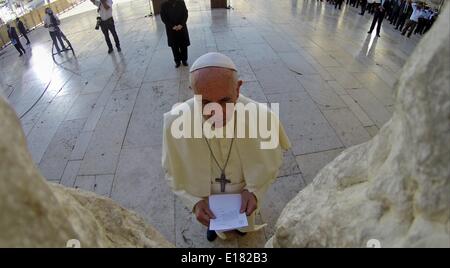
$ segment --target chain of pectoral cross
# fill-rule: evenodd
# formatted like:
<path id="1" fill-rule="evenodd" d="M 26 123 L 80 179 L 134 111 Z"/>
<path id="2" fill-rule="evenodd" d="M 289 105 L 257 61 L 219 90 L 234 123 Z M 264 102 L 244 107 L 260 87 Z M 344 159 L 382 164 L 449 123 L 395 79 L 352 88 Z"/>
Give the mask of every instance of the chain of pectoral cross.
<path id="1" fill-rule="evenodd" d="M 231 183 L 231 181 L 227 179 L 225 174 L 225 170 L 227 166 L 228 162 L 230 158 L 231 152 L 235 137 L 235 133 L 234 133 L 229 149 L 227 158 L 223 168 L 221 168 L 221 167 L 215 156 L 209 143 L 206 137 L 204 135 L 204 138 L 207 144 L 211 154 L 216 164 L 221 171 L 221 173 L 220 178 L 216 178 L 215 180 L 216 182 L 220 182 L 221 186 L 221 192 L 225 192 L 225 189 L 226 183 Z M 234 121 L 234 128 L 236 128 L 236 124 Z"/>

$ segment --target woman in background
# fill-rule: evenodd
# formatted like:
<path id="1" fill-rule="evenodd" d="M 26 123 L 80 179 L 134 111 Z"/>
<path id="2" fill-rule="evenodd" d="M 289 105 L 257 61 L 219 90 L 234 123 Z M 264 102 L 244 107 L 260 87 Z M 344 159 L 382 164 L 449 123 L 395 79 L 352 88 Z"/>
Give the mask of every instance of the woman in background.
<path id="1" fill-rule="evenodd" d="M 46 14 L 44 20 L 44 27 L 49 29 L 49 33 L 56 48 L 58 53 L 62 52 L 58 45 L 57 40 L 58 38 L 59 43 L 60 43 L 63 50 L 67 49 L 66 48 L 64 43 L 62 39 L 62 33 L 59 28 L 60 22 L 59 18 L 56 16 L 50 8 L 46 8 L 45 11 Z"/>

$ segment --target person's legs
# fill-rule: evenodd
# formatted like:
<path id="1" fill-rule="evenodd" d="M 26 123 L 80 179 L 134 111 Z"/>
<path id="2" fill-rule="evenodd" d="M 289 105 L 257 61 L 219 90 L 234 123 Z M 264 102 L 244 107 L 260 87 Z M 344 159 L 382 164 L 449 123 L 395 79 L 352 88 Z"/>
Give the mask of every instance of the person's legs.
<path id="1" fill-rule="evenodd" d="M 403 28 L 405 24 L 406 20 L 406 15 L 404 14 L 402 14 L 399 19 L 399 21 L 398 21 L 395 29 L 399 29 L 397 30 L 402 31 Z"/>
<path id="2" fill-rule="evenodd" d="M 22 56 L 23 54 L 18 44 L 15 44 L 14 46 L 19 53 L 19 56 Z"/>
<path id="3" fill-rule="evenodd" d="M 188 47 L 186 46 L 182 46 L 181 45 L 180 50 L 181 59 L 184 65 L 187 65 L 188 55 Z"/>
<path id="4" fill-rule="evenodd" d="M 62 36 L 60 31 L 56 31 L 55 33 L 58 40 L 61 45 L 62 49 L 66 49 L 65 45 L 62 39 Z"/>
<path id="5" fill-rule="evenodd" d="M 361 11 L 360 15 L 364 15 L 366 10 L 367 4 L 367 2 L 362 2 L 361 5 Z"/>
<path id="6" fill-rule="evenodd" d="M 55 47 L 58 53 L 60 52 L 60 49 L 56 39 L 56 35 L 55 32 L 50 31 L 49 33 L 53 42 L 53 44 Z"/>
<path id="7" fill-rule="evenodd" d="M 181 58 L 180 47 L 177 45 L 173 45 L 171 48 L 173 53 L 174 59 L 175 62 L 177 66 L 179 66 L 181 62 Z"/>
<path id="8" fill-rule="evenodd" d="M 417 24 L 417 22 L 413 21 L 411 21 L 410 29 L 408 34 L 407 37 L 410 37 L 413 31 Z"/>
<path id="9" fill-rule="evenodd" d="M 100 28 L 101 28 L 103 35 L 104 33 L 105 40 L 107 44 L 109 51 L 107 52 L 111 52 L 113 49 L 111 41 L 109 35 L 108 28 L 106 23 L 102 21 L 100 24 Z"/>
<path id="10" fill-rule="evenodd" d="M 373 30 L 377 22 L 379 14 L 377 13 L 379 12 L 375 13 L 374 15 L 370 29 L 368 33 L 371 33 Z"/>
<path id="11" fill-rule="evenodd" d="M 27 45 L 30 44 L 30 41 L 28 37 L 27 36 L 26 32 L 22 32 L 23 37 L 27 40 L 27 44 L 26 42 Z"/>
<path id="12" fill-rule="evenodd" d="M 432 25 L 431 20 L 427 20 L 426 23 L 425 27 L 423 31 L 425 34 L 431 27 L 431 23 Z"/>
<path id="13" fill-rule="evenodd" d="M 381 13 L 378 18 L 377 32 L 377 36 L 380 36 L 380 32 L 382 23 L 385 15 L 383 14 L 385 13 Z"/>
<path id="14" fill-rule="evenodd" d="M 115 43 L 115 44 L 119 51 L 120 49 L 120 43 L 115 27 L 114 20 L 111 18 L 112 19 L 108 20 L 108 28 L 111 33 L 113 36 Z"/>
<path id="15" fill-rule="evenodd" d="M 19 39 L 17 42 L 17 44 L 20 50 L 21 49 L 23 52 L 23 53 L 27 53 L 26 52 Z"/>
<path id="16" fill-rule="evenodd" d="M 419 17 L 418 22 L 415 29 L 414 34 L 417 34 L 418 33 L 420 28 L 421 28 L 422 22 L 422 18 L 420 18 Z"/>

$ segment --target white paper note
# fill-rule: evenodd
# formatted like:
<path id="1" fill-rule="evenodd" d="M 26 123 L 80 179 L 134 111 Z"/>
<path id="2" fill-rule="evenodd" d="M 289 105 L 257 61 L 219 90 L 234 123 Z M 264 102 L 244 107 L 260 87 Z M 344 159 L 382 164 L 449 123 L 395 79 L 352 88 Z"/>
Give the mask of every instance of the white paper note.
<path id="1" fill-rule="evenodd" d="M 247 218 L 245 213 L 240 213 L 241 201 L 241 194 L 224 194 L 222 195 L 211 195 L 209 198 L 209 206 L 211 210 L 216 217 L 216 219 L 211 219 L 209 230 L 224 231 L 231 230 L 248 226 Z"/>

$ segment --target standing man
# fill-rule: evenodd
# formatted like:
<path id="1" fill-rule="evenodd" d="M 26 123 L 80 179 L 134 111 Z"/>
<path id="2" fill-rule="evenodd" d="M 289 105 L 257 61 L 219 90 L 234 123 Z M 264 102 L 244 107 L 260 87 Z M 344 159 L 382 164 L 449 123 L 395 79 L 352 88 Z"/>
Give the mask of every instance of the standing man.
<path id="1" fill-rule="evenodd" d="M 113 36 L 118 53 L 121 52 L 120 42 L 118 36 L 116 32 L 114 21 L 112 13 L 112 9 L 113 1 L 111 0 L 90 0 L 94 5 L 98 6 L 98 12 L 100 16 L 100 27 L 105 37 L 106 42 L 108 47 L 108 54 L 113 53 L 113 47 L 109 35 L 110 31 Z"/>
<path id="2" fill-rule="evenodd" d="M 376 9 L 372 23 L 369 32 L 368 30 L 368 34 L 371 34 L 376 24 L 378 23 L 377 28 L 377 37 L 380 37 L 380 31 L 383 20 L 386 14 L 389 13 L 390 9 L 390 0 L 381 0 L 379 4 L 378 2 L 377 5 L 375 8 Z"/>
<path id="3" fill-rule="evenodd" d="M 419 18 L 421 14 L 422 8 L 422 6 L 417 4 L 418 3 L 412 3 L 412 7 L 413 11 L 411 15 L 402 32 L 402 35 L 405 35 L 408 30 L 410 31 L 407 36 L 409 39 L 414 29 L 418 23 Z"/>
<path id="4" fill-rule="evenodd" d="M 209 228 L 210 220 L 216 217 L 210 209 L 208 199 L 209 195 L 226 194 L 241 194 L 241 200 L 240 213 L 246 213 L 249 226 L 236 230 L 238 234 L 242 235 L 246 232 L 257 231 L 265 226 L 255 225 L 255 214 L 260 207 L 265 193 L 276 178 L 283 159 L 283 150 L 289 149 L 291 145 L 277 116 L 266 105 L 260 104 L 240 94 L 240 89 L 244 81 L 238 79 L 237 68 L 230 58 L 220 53 L 213 52 L 205 54 L 196 60 L 190 70 L 190 83 L 196 96 L 175 107 L 169 112 L 164 115 L 162 163 L 166 179 L 174 192 L 186 205 L 200 223 Z M 272 119 L 271 130 L 276 141 L 270 148 L 261 147 L 261 142 L 266 139 L 259 135 L 251 136 L 250 131 L 259 129 L 265 124 L 259 125 L 250 122 L 261 122 L 268 119 Z M 224 233 L 212 231 L 208 228 L 206 235 L 208 241 L 213 241 L 219 236 L 223 239 L 227 238 Z M 250 106 L 260 107 L 259 111 L 251 112 L 247 110 L 241 114 L 235 110 L 238 104 L 245 109 Z M 183 122 L 183 129 L 189 129 L 185 136 L 174 135 L 174 130 L 179 129 L 179 122 Z M 222 133 L 221 137 L 210 135 L 211 131 Z M 196 125 L 200 126 L 199 135 L 195 134 Z M 223 108 L 212 110 L 207 107 Z M 233 134 L 227 135 L 229 128 Z"/>
<path id="5" fill-rule="evenodd" d="M 60 23 L 61 23 L 57 15 L 54 14 L 51 8 L 47 7 L 45 10 L 46 16 L 45 14 L 44 21 L 44 27 L 49 29 L 49 33 L 53 42 L 53 44 L 55 47 L 59 55 L 61 52 L 61 50 L 58 44 L 58 40 L 61 46 L 62 50 L 66 50 L 66 47 L 63 41 L 63 35 L 59 27 Z"/>
<path id="6" fill-rule="evenodd" d="M 363 16 L 365 13 L 367 6 L 368 3 L 367 0 L 361 0 L 361 13 L 360 11 L 359 15 Z"/>
<path id="7" fill-rule="evenodd" d="M 414 34 L 420 33 L 418 34 L 422 35 L 423 30 L 425 27 L 428 19 L 431 14 L 430 12 L 429 14 L 429 8 L 430 7 L 426 6 L 422 9 L 422 11 L 419 17 L 417 26 L 415 32 L 414 30 Z"/>
<path id="8" fill-rule="evenodd" d="M 404 25 L 406 21 L 411 15 L 413 11 L 411 3 L 413 2 L 410 0 L 406 0 L 404 1 L 403 1 L 400 7 L 400 12 L 399 17 L 396 24 L 396 30 L 402 31 Z"/>
<path id="9" fill-rule="evenodd" d="M 27 36 L 27 31 L 22 21 L 18 18 L 16 18 L 16 24 L 19 30 L 19 31 L 27 41 L 26 45 L 29 45 L 30 43 L 30 41 L 28 37 Z"/>
<path id="10" fill-rule="evenodd" d="M 161 9 L 160 15 L 162 20 L 165 25 L 168 42 L 168 46 L 171 47 L 173 54 L 176 68 L 180 67 L 182 61 L 184 66 L 188 66 L 188 47 L 190 43 L 189 35 L 186 23 L 188 18 L 188 11 L 185 4 L 183 0 L 169 0 L 162 4 Z"/>
<path id="11" fill-rule="evenodd" d="M 8 23 L 7 25 L 7 29 L 8 35 L 11 41 L 11 42 L 19 53 L 19 57 L 21 57 L 26 52 L 21 43 L 18 36 L 15 28 L 13 27 Z"/>
<path id="12" fill-rule="evenodd" d="M 391 15 L 389 17 L 390 24 L 395 25 L 400 13 L 401 0 L 394 0 L 391 2 L 393 2 L 392 6 Z"/>

